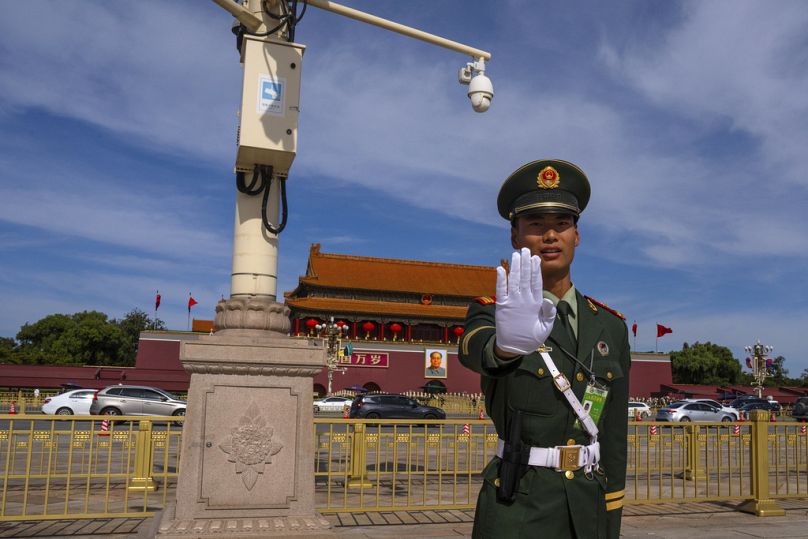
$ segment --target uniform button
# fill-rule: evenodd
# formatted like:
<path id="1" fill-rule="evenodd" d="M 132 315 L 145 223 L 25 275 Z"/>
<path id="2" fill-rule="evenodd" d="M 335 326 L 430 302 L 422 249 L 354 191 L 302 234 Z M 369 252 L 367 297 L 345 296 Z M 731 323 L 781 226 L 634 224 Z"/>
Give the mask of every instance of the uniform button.
<path id="1" fill-rule="evenodd" d="M 543 376 L 544 374 L 544 370 L 543 368 L 539 368 L 537 371 L 537 373 L 539 376 Z"/>
<path id="2" fill-rule="evenodd" d="M 576 375 L 576 380 L 580 382 L 584 380 L 584 376 L 582 372 L 578 372 Z"/>
<path id="3" fill-rule="evenodd" d="M 575 445 L 576 445 L 576 441 L 573 439 L 568 439 L 566 443 L 566 445 L 570 446 Z"/>
<path id="4" fill-rule="evenodd" d="M 500 478 L 496 478 L 494 481 L 494 485 L 498 488 L 500 487 Z"/>
<path id="5" fill-rule="evenodd" d="M 568 469 L 565 473 L 565 477 L 569 480 L 573 479 L 574 477 L 574 472 L 569 470 Z"/>
<path id="6" fill-rule="evenodd" d="M 613 377 L 613 375 L 611 371 L 608 371 L 606 377 L 607 375 L 607 379 L 611 380 Z"/>

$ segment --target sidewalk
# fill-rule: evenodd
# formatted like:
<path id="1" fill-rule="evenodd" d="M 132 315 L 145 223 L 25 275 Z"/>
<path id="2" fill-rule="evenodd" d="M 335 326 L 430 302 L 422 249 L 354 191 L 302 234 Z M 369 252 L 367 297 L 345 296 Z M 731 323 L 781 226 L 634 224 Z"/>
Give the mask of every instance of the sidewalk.
<path id="1" fill-rule="evenodd" d="M 785 517 L 760 518 L 733 510 L 734 503 L 704 503 L 633 505 L 625 508 L 621 537 L 627 539 L 651 538 L 656 539 L 671 539 L 796 538 L 808 538 L 808 498 L 778 501 L 786 511 Z M 337 538 L 357 539 L 413 537 L 425 538 L 470 537 L 474 511 L 404 511 L 385 513 L 342 513 L 325 515 L 332 522 Z M 138 539 L 138 532 L 149 520 L 142 518 L 118 519 L 0 522 L 0 537 L 11 538 L 35 537 L 40 538 L 51 538 L 99 539 L 103 538 Z"/>

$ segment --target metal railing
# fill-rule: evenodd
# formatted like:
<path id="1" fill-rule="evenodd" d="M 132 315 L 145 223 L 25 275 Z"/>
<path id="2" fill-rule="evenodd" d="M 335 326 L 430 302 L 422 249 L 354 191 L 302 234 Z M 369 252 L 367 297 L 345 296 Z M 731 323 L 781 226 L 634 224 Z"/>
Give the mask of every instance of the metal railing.
<path id="1" fill-rule="evenodd" d="M 375 511 L 409 509 L 456 509 L 473 507 L 479 488 L 479 474 L 494 453 L 497 443 L 497 435 L 491 422 L 482 420 L 421 420 L 414 424 L 411 420 L 357 420 L 345 421 L 317 419 L 315 423 L 316 433 L 315 474 L 317 509 L 324 512 Z"/>
<path id="2" fill-rule="evenodd" d="M 91 417 L 24 415 L 0 415 L 0 520 L 115 517 L 152 515 L 175 496 L 182 418 L 125 416 Z M 315 440 L 314 468 L 316 505 L 321 512 L 473 509 L 481 483 L 480 473 L 495 452 L 497 435 L 490 421 L 465 419 L 435 420 L 349 420 L 335 418 L 314 420 Z M 766 412 L 755 412 L 751 422 L 727 423 L 677 423 L 629 422 L 625 504 L 646 504 L 707 501 L 745 501 L 744 509 L 762 516 L 781 513 L 773 498 L 808 497 L 808 434 L 805 423 L 770 423 Z"/>
<path id="3" fill-rule="evenodd" d="M 93 417 L 26 415 L 1 415 L 0 420 L 0 520 L 15 520 L 116 517 L 150 514 L 164 506 L 176 483 L 182 418 L 147 418 L 139 416 Z"/>

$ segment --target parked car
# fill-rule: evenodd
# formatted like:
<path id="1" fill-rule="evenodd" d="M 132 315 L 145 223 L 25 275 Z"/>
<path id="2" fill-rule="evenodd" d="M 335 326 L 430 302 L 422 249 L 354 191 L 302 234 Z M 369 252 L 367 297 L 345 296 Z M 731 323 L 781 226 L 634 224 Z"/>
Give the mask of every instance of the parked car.
<path id="1" fill-rule="evenodd" d="M 728 413 L 733 415 L 733 420 L 736 421 L 738 420 L 740 416 L 739 411 L 735 408 L 731 406 L 724 405 L 717 401 L 712 399 L 700 398 L 696 398 L 692 399 L 682 399 L 689 402 L 701 402 L 709 404 L 718 408 Z"/>
<path id="2" fill-rule="evenodd" d="M 107 387 L 99 391 L 94 395 L 90 409 L 91 415 L 136 415 L 159 416 L 185 416 L 187 403 L 170 393 L 156 387 L 125 385 L 116 385 Z"/>
<path id="3" fill-rule="evenodd" d="M 352 399 L 350 398 L 338 396 L 333 396 L 315 400 L 313 403 L 313 412 L 342 412 L 345 406 L 352 404 Z"/>
<path id="4" fill-rule="evenodd" d="M 733 414 L 724 411 L 720 408 L 703 402 L 677 401 L 662 408 L 656 413 L 656 421 L 685 422 L 697 421 L 712 422 L 730 422 L 736 420 Z"/>
<path id="5" fill-rule="evenodd" d="M 808 397 L 799 397 L 795 403 L 792 412 L 792 416 L 796 419 L 804 420 L 808 420 Z"/>
<path id="6" fill-rule="evenodd" d="M 390 394 L 374 394 L 372 395 L 359 395 L 354 398 L 349 413 L 349 418 L 372 419 L 407 419 L 411 418 L 430 419 L 446 419 L 446 413 L 438 407 L 420 405 L 416 400 L 402 395 Z"/>
<path id="7" fill-rule="evenodd" d="M 636 419 L 638 414 L 639 414 L 641 420 L 647 420 L 651 415 L 651 411 L 650 407 L 646 404 L 641 402 L 632 402 L 634 401 L 628 403 L 628 417 L 630 421 Z"/>
<path id="8" fill-rule="evenodd" d="M 41 413 L 51 415 L 90 415 L 90 409 L 96 390 L 90 389 L 81 389 L 68 391 L 54 396 L 45 398 L 41 407 Z"/>
<path id="9" fill-rule="evenodd" d="M 752 400 L 763 400 L 754 395 L 741 395 L 730 402 L 729 406 L 738 409 L 744 404 Z"/>
<path id="10" fill-rule="evenodd" d="M 763 410 L 773 412 L 779 412 L 781 409 L 781 405 L 776 401 L 756 398 L 754 399 L 747 399 L 745 403 L 738 408 L 739 411 L 746 414 L 753 410 Z"/>

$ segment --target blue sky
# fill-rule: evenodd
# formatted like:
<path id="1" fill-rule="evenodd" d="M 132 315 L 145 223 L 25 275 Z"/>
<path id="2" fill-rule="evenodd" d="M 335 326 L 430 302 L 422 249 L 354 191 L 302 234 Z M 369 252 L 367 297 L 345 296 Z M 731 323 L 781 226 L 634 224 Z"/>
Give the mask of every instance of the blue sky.
<path id="1" fill-rule="evenodd" d="M 659 341 L 660 350 L 679 349 L 683 342 L 710 341 L 728 346 L 743 360 L 743 347 L 759 339 L 784 357 L 792 377 L 808 367 L 803 341 L 808 319 L 805 271 L 808 254 L 808 129 L 808 12 L 801 1 L 779 2 L 776 11 L 765 1 L 661 2 L 428 1 L 380 2 L 345 0 L 345 4 L 493 52 L 487 69 L 497 91 L 490 111 L 474 114 L 456 77 L 465 56 L 310 7 L 297 29 L 297 41 L 305 44 L 298 154 L 289 179 L 289 223 L 280 240 L 279 290 L 291 290 L 305 269 L 310 244 L 318 241 L 326 252 L 492 266 L 509 254 L 508 226 L 496 213 L 495 196 L 507 174 L 529 160 L 554 156 L 578 163 L 589 175 L 594 195 L 580 222 L 581 241 L 572 275 L 577 287 L 638 321 L 637 350 L 654 350 L 656 322 L 674 329 Z M 22 324 L 52 313 L 96 309 L 118 317 L 136 306 L 151 313 L 156 288 L 163 294 L 159 315 L 173 328 L 185 329 L 188 291 L 199 301 L 192 315 L 211 319 L 216 300 L 229 293 L 234 197 L 234 133 L 242 79 L 228 14 L 206 1 L 76 2 L 6 3 L 0 27 L 0 290 L 6 306 L 0 315 L 0 335 L 13 336 Z"/>

